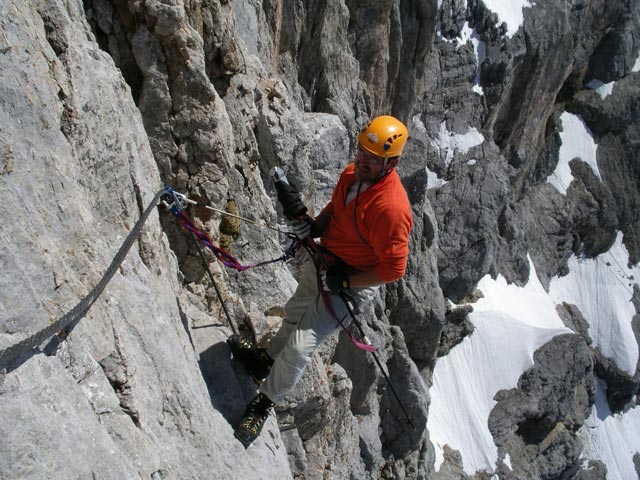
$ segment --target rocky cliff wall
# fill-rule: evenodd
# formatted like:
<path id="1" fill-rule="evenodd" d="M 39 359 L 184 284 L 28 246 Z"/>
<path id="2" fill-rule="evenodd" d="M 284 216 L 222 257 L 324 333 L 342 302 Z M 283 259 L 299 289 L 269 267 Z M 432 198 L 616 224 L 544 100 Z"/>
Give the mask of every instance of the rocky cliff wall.
<path id="1" fill-rule="evenodd" d="M 367 332 L 381 348 L 380 357 L 417 427 L 409 428 L 374 362 L 339 337 L 321 349 L 298 388 L 271 419 L 258 443 L 246 453 L 231 433 L 254 386 L 230 357 L 224 341 L 232 328 L 194 246 L 165 209 L 153 214 L 131 254 L 89 313 L 57 348 L 23 354 L 1 379 L 0 472 L 8 478 L 124 478 L 466 478 L 454 453 L 437 474 L 427 424 L 431 375 L 436 361 L 473 329 L 465 317 L 470 308 L 449 305 L 470 298 L 480 277 L 500 274 L 519 285 L 529 281 L 529 254 L 543 283 L 566 270 L 570 254 L 594 256 L 608 249 L 620 229 L 633 264 L 638 261 L 638 73 L 631 71 L 638 53 L 638 7 L 635 2 L 541 1 L 526 9 L 523 28 L 509 34 L 481 1 L 363 1 L 73 0 L 3 1 L 0 32 L 1 118 L 2 259 L 1 346 L 12 344 L 63 316 L 98 282 L 120 244 L 156 192 L 166 183 L 202 202 L 274 226 L 282 223 L 267 174 L 272 165 L 282 165 L 299 185 L 312 212 L 324 207 L 340 169 L 349 161 L 358 129 L 373 115 L 392 112 L 408 124 L 411 138 L 399 169 L 411 199 L 415 221 L 407 276 L 382 292 L 364 316 Z M 502 393 L 489 423 L 497 445 L 514 457 L 513 470 L 498 470 L 506 478 L 588 478 L 580 465 L 581 445 L 575 434 L 593 401 L 593 364 L 610 386 L 610 397 L 621 411 L 633 404 L 640 380 L 587 346 L 591 340 L 569 335 L 545 347 L 516 389 Z M 231 320 L 263 342 L 280 319 L 283 304 L 294 289 L 296 262 L 238 274 L 208 261 Z M 546 182 L 558 162 L 560 112 L 580 113 L 598 141 L 601 181 L 578 160 L 571 163 L 575 179 L 564 196 Z M 219 215 L 196 207 L 189 211 L 199 225 L 246 263 L 279 256 L 287 238 L 247 223 L 223 222 Z M 616 81 L 612 103 L 584 86 L 591 80 Z M 461 41 L 467 21 L 484 47 L 480 60 L 473 42 Z"/>
<path id="2" fill-rule="evenodd" d="M 2 398 L 0 471 L 3 478 L 209 478 L 213 470 L 218 478 L 254 478 L 259 467 L 265 478 L 288 477 L 286 450 L 278 436 L 270 453 L 257 454 L 253 460 L 235 461 L 245 451 L 233 438 L 233 431 L 224 415 L 239 416 L 242 412 L 238 383 L 230 373 L 225 382 L 237 395 L 225 408 L 215 407 L 198 366 L 199 357 L 189 338 L 184 310 L 189 301 L 180 285 L 176 261 L 155 213 L 144 228 L 137 244 L 90 312 L 52 355 L 25 353 L 2 378 Z M 81 3 L 44 2 L 32 4 L 3 1 L 1 69 L 2 195 L 6 199 L 2 223 L 2 346 L 6 346 L 60 318 L 96 285 L 125 236 L 162 185 L 140 114 L 129 87 L 112 60 L 94 40 Z"/>

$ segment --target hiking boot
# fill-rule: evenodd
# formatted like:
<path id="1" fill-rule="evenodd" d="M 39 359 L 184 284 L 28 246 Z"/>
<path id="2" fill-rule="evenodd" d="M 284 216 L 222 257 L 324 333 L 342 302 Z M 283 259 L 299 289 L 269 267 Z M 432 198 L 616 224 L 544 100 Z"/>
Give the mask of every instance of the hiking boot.
<path id="1" fill-rule="evenodd" d="M 245 449 L 249 447 L 256 439 L 259 435 L 267 419 L 274 404 L 267 396 L 262 393 L 258 393 L 247 407 L 240 423 L 234 433 L 235 437 L 244 445 Z"/>
<path id="2" fill-rule="evenodd" d="M 274 360 L 268 355 L 265 348 L 260 348 L 256 346 L 249 340 L 237 334 L 233 334 L 227 341 L 233 355 L 234 359 L 239 361 L 244 365 L 246 370 L 256 383 L 261 384 L 265 380 L 269 373 Z"/>

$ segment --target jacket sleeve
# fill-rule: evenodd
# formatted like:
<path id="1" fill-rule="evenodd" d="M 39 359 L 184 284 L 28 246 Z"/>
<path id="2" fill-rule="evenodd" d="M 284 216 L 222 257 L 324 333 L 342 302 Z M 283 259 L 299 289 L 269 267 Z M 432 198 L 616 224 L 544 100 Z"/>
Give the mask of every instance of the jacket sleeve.
<path id="1" fill-rule="evenodd" d="M 413 222 L 410 208 L 407 203 L 400 208 L 396 205 L 386 205 L 377 212 L 372 221 L 370 233 L 373 248 L 380 261 L 375 271 L 386 284 L 404 276 L 406 269 L 409 250 L 409 237 Z"/>

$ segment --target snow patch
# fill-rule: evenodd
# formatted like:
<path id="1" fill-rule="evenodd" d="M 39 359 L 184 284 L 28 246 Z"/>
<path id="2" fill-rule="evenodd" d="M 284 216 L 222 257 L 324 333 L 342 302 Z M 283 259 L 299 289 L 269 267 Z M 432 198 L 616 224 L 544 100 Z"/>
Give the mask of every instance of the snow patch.
<path id="1" fill-rule="evenodd" d="M 427 167 L 425 167 L 425 171 L 427 175 L 427 189 L 438 188 L 442 186 L 447 183 L 447 181 L 438 177 L 437 173 L 433 172 Z M 412 120 L 413 126 L 420 132 L 428 139 L 429 135 L 426 128 L 419 115 L 413 115 Z M 431 145 L 435 145 L 434 141 L 430 141 Z"/>
<path id="2" fill-rule="evenodd" d="M 600 460 L 607 466 L 607 478 L 611 480 L 621 480 L 637 478 L 633 457 L 640 445 L 640 407 L 636 407 L 622 415 L 612 415 L 606 400 L 606 393 L 603 388 L 603 384 L 600 380 L 597 384 L 596 399 L 596 404 L 593 408 L 589 418 L 577 433 L 583 444 L 582 458 L 592 460 Z"/>
<path id="3" fill-rule="evenodd" d="M 533 365 L 533 352 L 557 335 L 568 332 L 568 329 L 550 329 L 528 325 L 500 311 L 471 312 L 470 318 L 475 327 L 474 332 L 436 364 L 433 379 L 433 385 L 430 390 L 432 398 L 427 426 L 431 440 L 436 448 L 436 469 L 440 468 L 443 461 L 443 446 L 447 444 L 461 453 L 464 471 L 470 475 L 478 471 L 494 472 L 498 453 L 488 426 L 489 414 L 496 404 L 494 397 L 499 390 L 514 388 L 523 372 Z"/>
<path id="4" fill-rule="evenodd" d="M 438 177 L 437 173 L 433 172 L 427 166 L 425 168 L 427 175 L 427 189 L 439 188 L 448 182 L 447 181 Z"/>
<path id="5" fill-rule="evenodd" d="M 632 68 L 632 72 L 640 72 L 640 53 L 637 58 L 633 67 Z"/>
<path id="6" fill-rule="evenodd" d="M 510 37 L 517 32 L 519 28 L 523 25 L 524 19 L 523 9 L 531 7 L 534 3 L 527 0 L 483 0 L 488 9 L 497 14 L 499 21 L 497 27 L 504 21 L 507 25 L 506 37 Z"/>
<path id="7" fill-rule="evenodd" d="M 595 90 L 598 95 L 603 99 L 612 94 L 613 90 L 614 82 L 604 83 L 599 80 L 595 79 L 587 83 L 586 87 L 592 90 Z"/>
<path id="8" fill-rule="evenodd" d="M 498 456 L 497 450 L 488 427 L 489 414 L 496 404 L 494 397 L 498 390 L 514 388 L 523 372 L 533 365 L 533 352 L 557 335 L 571 332 L 563 324 L 556 311 L 555 306 L 537 278 L 533 264 L 530 259 L 530 279 L 525 287 L 510 286 L 501 275 L 494 281 L 488 274 L 477 285 L 484 295 L 474 306 L 474 310 L 469 317 L 476 330 L 448 354 L 437 362 L 433 377 L 433 385 L 430 390 L 432 399 L 427 427 L 436 449 L 436 469 L 440 468 L 443 461 L 443 446 L 447 444 L 461 453 L 465 472 L 472 474 L 481 469 L 493 474 Z"/>
<path id="9" fill-rule="evenodd" d="M 594 141 L 591 132 L 586 125 L 580 116 L 565 112 L 560 117 L 562 125 L 562 131 L 560 134 L 562 144 L 559 153 L 559 160 L 555 170 L 547 179 L 560 193 L 565 194 L 569 185 L 573 180 L 569 163 L 573 159 L 577 157 L 588 164 L 598 178 L 601 178 L 597 163 L 596 156 L 597 145 Z"/>
<path id="10" fill-rule="evenodd" d="M 442 34 L 440 20 L 436 24 L 436 31 L 437 37 L 446 42 L 455 45 L 457 50 L 471 40 L 473 46 L 476 60 L 476 70 L 473 82 L 473 91 L 479 95 L 484 95 L 480 80 L 480 67 L 486 56 L 486 46 L 484 42 L 480 40 L 476 30 L 470 27 L 468 21 L 465 22 L 462 29 L 459 33 L 459 36 L 453 39 L 446 38 Z M 438 12 L 442 4 L 442 0 L 438 0 Z M 467 2 L 465 0 L 463 9 L 467 9 Z"/>
<path id="11" fill-rule="evenodd" d="M 476 69 L 473 84 L 473 91 L 482 96 L 484 93 L 481 86 L 480 73 L 480 67 L 486 56 L 486 45 L 479 37 L 475 29 L 471 29 L 468 22 L 465 23 L 461 32 L 461 43 L 466 44 L 469 40 L 472 43 L 474 50 L 476 61 Z"/>
<path id="12" fill-rule="evenodd" d="M 480 79 L 480 67 L 486 56 L 486 45 L 479 37 L 476 30 L 470 27 L 467 20 L 459 33 L 459 36 L 453 39 L 446 38 L 442 34 L 439 21 L 437 24 L 436 29 L 437 36 L 442 40 L 448 43 L 455 45 L 455 48 L 458 49 L 470 41 L 474 49 L 476 69 L 472 87 L 473 91 L 479 95 L 484 95 Z"/>
<path id="13" fill-rule="evenodd" d="M 453 134 L 448 131 L 446 127 L 446 123 L 442 122 L 440 126 L 438 138 L 430 142 L 432 145 L 440 150 L 445 152 L 445 163 L 448 165 L 453 158 L 456 151 L 467 153 L 470 149 L 483 143 L 485 139 L 481 133 L 474 127 L 470 128 L 466 134 Z"/>
<path id="14" fill-rule="evenodd" d="M 549 295 L 558 304 L 565 302 L 577 306 L 589 325 L 589 333 L 594 343 L 606 357 L 613 359 L 617 366 L 632 375 L 634 375 L 639 354 L 639 347 L 632 329 L 631 321 L 636 312 L 631 300 L 633 291 L 632 284 L 640 279 L 640 264 L 632 268 L 627 267 L 629 259 L 628 252 L 622 242 L 622 233 L 619 233 L 613 246 L 609 251 L 593 259 L 580 259 L 574 256 L 569 261 L 569 274 L 563 277 L 554 277 L 550 284 Z"/>

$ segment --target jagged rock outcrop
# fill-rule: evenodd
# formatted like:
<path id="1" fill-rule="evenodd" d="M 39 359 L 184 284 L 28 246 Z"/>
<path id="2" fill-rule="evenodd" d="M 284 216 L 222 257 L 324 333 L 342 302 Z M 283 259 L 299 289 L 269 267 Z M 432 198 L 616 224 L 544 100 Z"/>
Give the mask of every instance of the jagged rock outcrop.
<path id="1" fill-rule="evenodd" d="M 607 216 L 609 221 L 597 223 L 606 227 L 609 232 L 609 245 L 613 241 L 611 233 L 616 227 L 624 233 L 624 241 L 630 255 L 629 262 L 635 265 L 640 259 L 640 241 L 637 236 L 638 228 L 638 220 L 634 213 L 638 211 L 640 199 L 633 192 L 638 192 L 637 155 L 640 134 L 638 122 L 638 116 L 640 97 L 640 73 L 636 72 L 627 74 L 614 83 L 615 94 L 603 99 L 594 91 L 579 91 L 567 105 L 569 111 L 579 114 L 587 124 L 597 140 L 599 165 L 601 165 L 601 174 L 607 187 L 603 193 L 594 196 L 601 206 L 602 213 L 597 217 Z M 602 242 L 591 241 L 586 231 L 580 238 L 583 242 L 587 254 L 594 255 L 603 251 Z M 592 225 L 585 225 L 585 230 L 594 230 Z M 601 220 L 597 218 L 591 222 Z"/>
<path id="2" fill-rule="evenodd" d="M 216 285 L 212 285 L 194 243 L 164 208 L 153 214 L 119 271 L 87 315 L 63 342 L 22 355 L 0 377 L 0 476 L 34 478 L 102 477 L 215 478 L 467 479 L 459 453 L 445 445 L 445 460 L 438 472 L 427 425 L 431 377 L 435 363 L 473 332 L 468 305 L 451 306 L 472 296 L 478 280 L 490 273 L 522 286 L 530 280 L 529 256 L 543 285 L 565 272 L 571 254 L 593 257 L 607 250 L 621 230 L 633 265 L 640 259 L 638 72 L 631 71 L 638 56 L 640 4 L 632 1 L 574 0 L 562 3 L 540 0 L 526 9 L 521 30 L 508 32 L 481 0 L 369 1 L 85 0 L 0 0 L 0 192 L 4 200 L 0 252 L 0 349 L 9 346 L 63 316 L 99 281 L 113 255 L 156 192 L 166 183 L 203 203 L 279 229 L 284 224 L 269 177 L 270 167 L 282 166 L 299 187 L 312 214 L 325 206 L 339 172 L 350 160 L 358 130 L 373 114 L 392 113 L 407 122 L 411 136 L 399 169 L 413 206 L 414 222 L 407 276 L 383 288 L 361 317 L 365 331 L 379 348 L 379 359 L 416 428 L 411 429 L 377 362 L 337 336 L 314 357 L 305 378 L 271 419 L 249 455 L 233 437 L 233 429 L 256 386 L 231 358 L 224 342 L 233 325 L 264 343 L 283 316 L 282 306 L 295 287 L 295 272 L 302 259 L 240 274 L 208 260 Z M 640 370 L 630 376 L 592 347 L 584 316 L 574 304 L 560 308 L 567 324 L 579 335 L 560 335 L 540 349 L 516 388 L 500 392 L 489 423 L 500 453 L 499 478 L 603 478 L 605 464 L 579 461 L 582 447 L 576 434 L 594 400 L 594 373 L 606 383 L 608 399 L 615 412 L 631 408 L 638 393 Z M 280 256 L 287 236 L 198 207 L 188 209 L 196 224 L 245 263 Z M 574 180 L 563 195 L 546 181 L 558 162 L 562 110 L 581 115 L 597 142 L 600 179 L 580 159 L 570 162 Z M 607 99 L 584 86 L 593 79 L 616 84 Z M 481 57 L 473 42 L 459 39 L 474 27 L 474 41 L 484 42 Z"/>
<path id="3" fill-rule="evenodd" d="M 522 375 L 516 389 L 499 392 L 496 396 L 497 403 L 489 418 L 489 427 L 494 437 L 501 458 L 508 454 L 511 460 L 511 469 L 503 468 L 506 478 L 568 478 L 580 469 L 581 444 L 575 433 L 589 415 L 591 406 L 595 400 L 595 386 L 592 356 L 584 341 L 578 335 L 562 335 L 554 338 L 534 354 L 535 365 Z"/>

